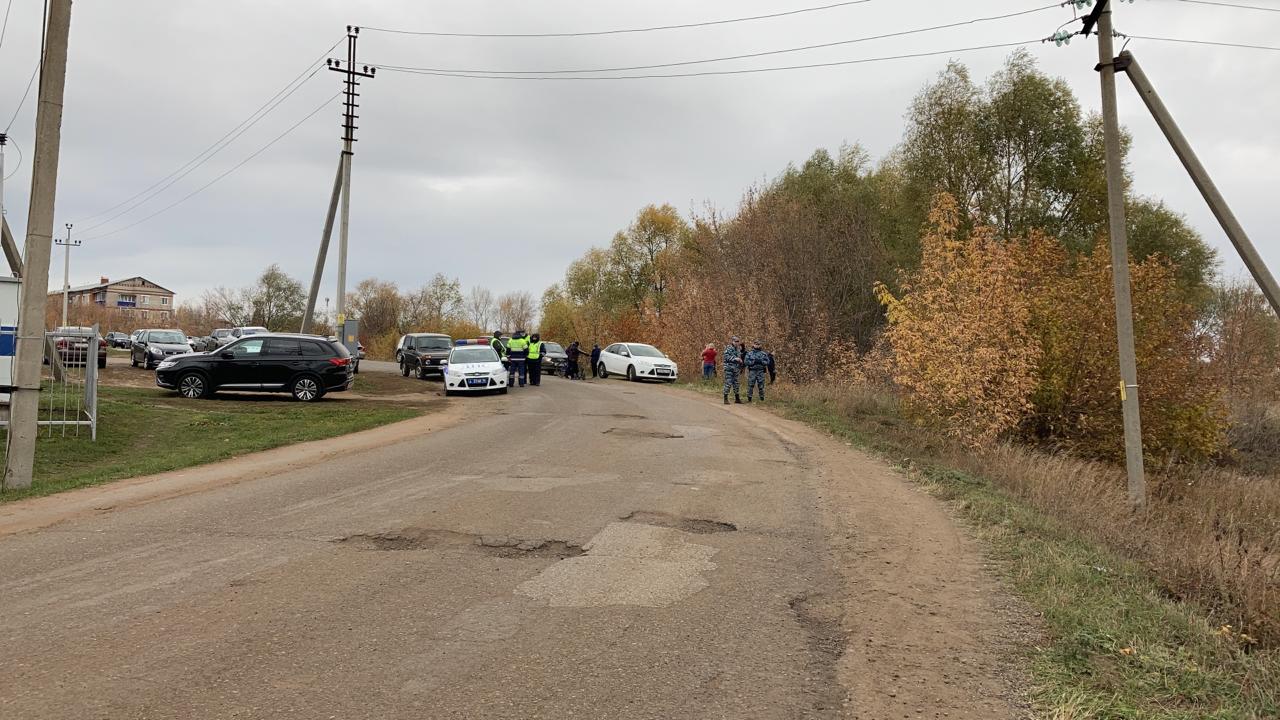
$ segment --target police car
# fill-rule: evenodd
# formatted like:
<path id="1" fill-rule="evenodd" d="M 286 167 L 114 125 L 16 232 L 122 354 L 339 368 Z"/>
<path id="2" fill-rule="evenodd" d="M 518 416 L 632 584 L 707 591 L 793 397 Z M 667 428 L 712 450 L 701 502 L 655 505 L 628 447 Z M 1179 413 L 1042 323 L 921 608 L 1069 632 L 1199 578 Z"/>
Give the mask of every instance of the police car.
<path id="1" fill-rule="evenodd" d="M 495 391 L 501 394 L 508 393 L 508 370 L 497 354 L 490 346 L 488 340 L 458 340 L 442 367 L 446 395 L 461 393 Z"/>

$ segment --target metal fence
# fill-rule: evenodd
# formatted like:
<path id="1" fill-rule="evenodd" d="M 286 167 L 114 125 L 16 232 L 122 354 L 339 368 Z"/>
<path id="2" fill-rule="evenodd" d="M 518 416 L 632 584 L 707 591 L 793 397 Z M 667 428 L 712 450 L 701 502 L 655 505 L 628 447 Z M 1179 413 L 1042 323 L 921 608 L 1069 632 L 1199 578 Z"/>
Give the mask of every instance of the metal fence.
<path id="1" fill-rule="evenodd" d="M 44 333 L 44 368 L 42 373 L 41 394 L 37 423 L 42 437 L 79 437 L 83 431 L 96 442 L 98 418 L 98 392 L 99 368 L 102 340 L 99 327 L 95 325 L 91 328 L 78 328 Z M 0 415 L 0 427 L 8 428 L 9 421 L 8 407 Z"/>

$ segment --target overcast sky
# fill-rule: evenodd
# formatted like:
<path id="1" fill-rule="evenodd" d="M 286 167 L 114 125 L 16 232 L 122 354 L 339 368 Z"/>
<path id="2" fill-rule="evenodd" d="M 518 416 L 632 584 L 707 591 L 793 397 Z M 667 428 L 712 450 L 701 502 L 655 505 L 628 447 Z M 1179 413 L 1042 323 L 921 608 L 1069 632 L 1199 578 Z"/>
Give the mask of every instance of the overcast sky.
<path id="1" fill-rule="evenodd" d="M 589 246 L 604 244 L 647 203 L 733 208 L 749 184 L 775 175 L 819 149 L 860 142 L 878 159 L 900 140 L 905 107 L 949 59 L 944 56 L 764 74 L 607 82 L 518 82 L 382 73 L 364 85 L 353 178 L 349 283 L 373 276 L 413 288 L 438 271 L 495 290 L 543 291 Z M 73 11 L 55 235 L 70 221 L 86 244 L 72 252 L 72 284 L 142 275 L 177 292 L 182 303 L 214 285 L 244 286 L 272 262 L 305 282 L 310 275 L 341 142 L 336 100 L 242 168 L 170 210 L 112 235 L 212 180 L 299 121 L 339 89 L 339 76 L 323 70 L 235 142 L 153 200 L 99 227 L 112 213 L 93 217 L 175 171 L 246 118 L 344 35 L 344 25 L 453 32 L 518 33 L 601 30 L 717 20 L 827 4 L 821 0 L 410 1 L 266 0 L 77 0 Z M 444 38 L 362 32 L 359 60 L 376 64 L 467 69 L 534 70 L 651 64 L 772 50 L 848 39 L 1049 5 L 1031 0 L 872 0 L 862 4 L 753 22 L 659 32 L 553 39 Z M 1135 40 L 1130 44 L 1273 270 L 1280 269 L 1278 182 L 1280 178 L 1280 53 Z M 1048 36 L 1073 14 L 1059 7 L 1021 17 L 887 40 L 696 67 L 718 69 L 813 63 L 1024 41 Z M 1131 160 L 1138 191 L 1165 199 L 1222 251 L 1225 272 L 1239 273 L 1241 264 L 1131 88 L 1121 81 L 1121 121 L 1135 134 Z M 1280 14 L 1214 7 L 1171 0 L 1118 5 L 1116 27 L 1131 34 L 1279 45 Z M 38 56 L 41 0 L 14 0 L 0 55 L 0 124 L 13 113 Z M 25 234 L 36 88 L 9 130 L 23 157 L 8 146 L 5 207 L 20 244 Z M 1077 38 L 1068 48 L 1036 43 L 1030 48 L 1048 73 L 1066 78 L 1088 110 L 1099 105 L 1095 45 Z M 955 53 L 981 80 L 998 67 L 1010 49 Z M 334 296 L 333 253 L 321 297 Z M 59 252 L 50 287 L 61 285 Z M 1275 0 L 1248 1 L 1280 8 Z"/>

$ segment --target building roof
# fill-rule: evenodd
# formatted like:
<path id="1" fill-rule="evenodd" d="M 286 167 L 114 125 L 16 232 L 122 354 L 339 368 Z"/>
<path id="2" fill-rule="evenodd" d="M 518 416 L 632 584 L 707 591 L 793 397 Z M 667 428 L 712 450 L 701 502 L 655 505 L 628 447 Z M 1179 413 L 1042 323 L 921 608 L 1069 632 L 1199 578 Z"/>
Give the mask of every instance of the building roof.
<path id="1" fill-rule="evenodd" d="M 102 282 L 78 286 L 73 286 L 69 289 L 69 293 L 82 292 L 105 289 L 110 286 L 124 283 L 133 280 L 141 280 L 155 286 L 158 289 L 173 294 L 172 291 L 140 276 L 134 276 L 122 280 Z M 64 291 L 60 288 L 59 289 L 50 291 L 49 294 L 60 294 Z"/>

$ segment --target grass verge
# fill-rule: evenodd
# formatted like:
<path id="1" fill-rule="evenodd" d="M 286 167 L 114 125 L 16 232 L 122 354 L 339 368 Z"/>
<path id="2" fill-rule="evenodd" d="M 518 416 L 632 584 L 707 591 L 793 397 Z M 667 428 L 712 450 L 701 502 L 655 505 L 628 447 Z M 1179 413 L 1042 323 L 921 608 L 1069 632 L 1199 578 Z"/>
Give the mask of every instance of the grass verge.
<path id="1" fill-rule="evenodd" d="M 1146 566 L 1095 542 L 1064 520 L 1001 488 L 968 462 L 962 468 L 952 461 L 955 447 L 906 423 L 883 396 L 851 390 L 839 403 L 799 387 L 773 386 L 768 409 L 809 424 L 897 464 L 939 498 L 949 501 L 982 539 L 1005 571 L 1009 585 L 1042 616 L 1050 641 L 1032 654 L 1033 700 L 1039 716 L 1059 720 L 1118 718 L 1149 719 L 1255 719 L 1280 717 L 1280 651 L 1258 647 L 1236 629 L 1210 622 L 1211 613 L 1194 603 L 1171 598 Z M 694 385 L 692 389 L 719 394 L 719 386 Z"/>
<path id="2" fill-rule="evenodd" d="M 97 441 L 91 441 L 85 428 L 77 438 L 70 429 L 65 437 L 55 428 L 53 437 L 42 437 L 37 445 L 34 483 L 30 489 L 0 492 L 0 502 L 49 494 L 105 482 L 210 463 L 238 455 L 302 442 L 339 436 L 418 416 L 430 406 L 425 404 L 393 404 L 364 400 L 326 399 L 316 403 L 297 403 L 285 396 L 218 394 L 214 400 L 190 401 L 158 389 L 101 385 L 99 407 L 101 415 Z"/>

